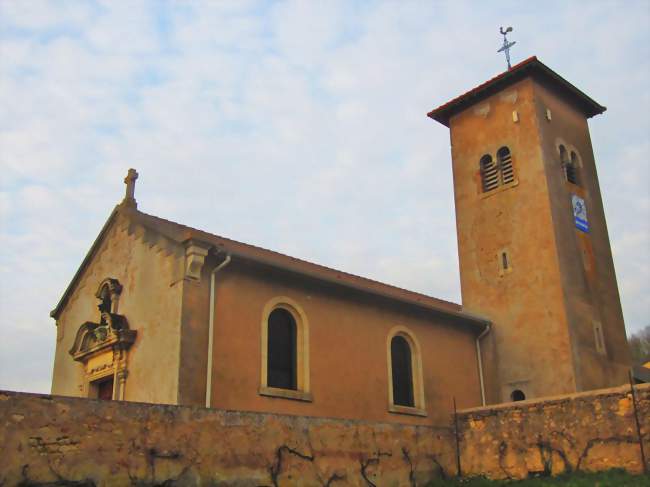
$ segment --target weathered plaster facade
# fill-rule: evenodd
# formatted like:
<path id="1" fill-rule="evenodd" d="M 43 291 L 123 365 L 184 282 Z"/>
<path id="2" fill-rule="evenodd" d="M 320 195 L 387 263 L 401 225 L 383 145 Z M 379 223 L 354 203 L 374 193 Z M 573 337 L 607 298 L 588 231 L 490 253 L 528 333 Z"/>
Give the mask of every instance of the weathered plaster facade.
<path id="1" fill-rule="evenodd" d="M 531 58 L 489 82 L 433 111 L 429 115 L 450 128 L 462 297 L 464 309 L 491 319 L 494 324 L 492 332 L 485 340 L 484 356 L 489 403 L 508 401 L 514 391 L 521 391 L 530 398 L 615 386 L 626 382 L 630 361 L 618 291 L 588 128 L 587 118 L 606 110 L 535 59 Z M 485 190 L 480 161 L 486 155 L 498 162 L 498 151 L 508 147 L 511 156 L 514 179 L 490 190 Z M 568 182 L 559 151 L 561 145 L 577 156 L 578 185 Z M 574 221 L 572 198 L 574 194 L 584 200 L 588 216 L 588 232 L 580 231 Z"/>
<path id="2" fill-rule="evenodd" d="M 73 345 L 77 331 L 82 323 L 99 319 L 98 300 L 95 295 L 98 286 L 106 278 L 116 278 L 123 286 L 117 311 L 127 318 L 130 328 L 137 331 L 136 341 L 127 352 L 127 375 L 123 400 L 173 404 L 178 403 L 180 317 L 181 311 L 183 282 L 180 278 L 183 261 L 174 245 L 159 236 L 147 233 L 145 228 L 135 224 L 117 210 L 110 217 L 98 246 L 57 318 L 57 342 L 52 383 L 52 394 L 92 397 L 89 380 L 93 366 L 106 367 L 106 372 L 111 372 L 113 364 L 112 350 L 93 358 L 87 366 L 73 360 L 69 353 Z"/>
<path id="3" fill-rule="evenodd" d="M 373 421 L 394 421 L 419 424 L 440 424 L 446 422 L 454 395 L 460 407 L 481 404 L 474 342 L 476 334 L 461 323 L 375 297 L 347 291 L 290 275 L 279 270 L 235 261 L 220 274 L 215 311 L 217 338 L 214 345 L 214 384 L 211 403 L 218 408 L 307 415 L 365 419 Z M 261 362 L 260 339 L 264 305 L 278 296 L 285 297 L 300 306 L 309 320 L 310 376 L 311 401 L 298 401 L 259 395 Z M 387 365 L 387 338 L 391 329 L 398 325 L 405 327 L 417 338 L 421 348 L 426 417 L 390 413 L 388 401 L 389 379 Z"/>

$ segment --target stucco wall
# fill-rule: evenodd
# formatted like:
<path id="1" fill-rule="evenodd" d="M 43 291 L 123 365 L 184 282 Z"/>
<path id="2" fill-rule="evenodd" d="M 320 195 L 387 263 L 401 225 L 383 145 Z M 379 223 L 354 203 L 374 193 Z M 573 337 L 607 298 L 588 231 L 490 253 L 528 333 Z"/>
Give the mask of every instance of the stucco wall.
<path id="1" fill-rule="evenodd" d="M 629 386 L 607 389 L 536 401 L 527 401 L 488 408 L 479 408 L 460 412 L 461 448 L 462 473 L 467 476 L 484 475 L 493 478 L 524 478 L 530 475 L 552 475 L 580 470 L 593 471 L 622 468 L 635 473 L 642 473 L 640 449 L 634 416 L 633 404 Z M 650 384 L 635 386 L 646 459 L 650 461 Z"/>
<path id="2" fill-rule="evenodd" d="M 460 408 L 480 405 L 480 389 L 475 344 L 476 332 L 446 318 L 352 291 L 339 289 L 239 261 L 232 264 L 218 275 L 216 295 L 213 388 L 212 405 L 218 408 L 295 414 L 418 424 L 447 424 L 454 395 Z M 264 307 L 271 299 L 285 296 L 302 309 L 309 322 L 310 383 L 313 400 L 308 402 L 259 395 L 261 363 L 261 330 Z M 397 326 L 406 327 L 419 342 L 421 350 L 426 417 L 410 416 L 389 412 L 387 342 L 390 330 Z M 208 293 L 203 293 L 206 310 Z"/>
<path id="3" fill-rule="evenodd" d="M 464 309 L 493 320 L 493 332 L 485 340 L 484 351 L 496 350 L 496 356 L 486 353 L 484 357 L 489 396 L 488 404 L 508 401 L 513 390 L 522 390 L 528 398 L 576 392 L 573 359 L 564 302 L 563 283 L 556 248 L 555 236 L 544 164 L 539 140 L 534 87 L 531 79 L 525 79 L 452 117 L 450 123 L 462 301 Z M 482 191 L 479 161 L 483 155 L 490 154 L 495 161 L 498 149 L 504 146 L 510 148 L 516 183 L 487 193 Z M 500 272 L 500 252 L 508 251 L 510 272 Z M 513 120 L 513 111 L 518 115 L 518 121 Z"/>
<path id="4" fill-rule="evenodd" d="M 57 321 L 57 340 L 52 385 L 52 393 L 57 394 L 86 397 L 89 393 L 83 364 L 73 360 L 69 353 L 79 327 L 86 321 L 99 322 L 98 300 L 95 296 L 99 284 L 107 277 L 118 279 L 123 288 L 119 301 L 118 313 L 127 317 L 130 328 L 137 331 L 136 340 L 128 352 L 128 374 L 125 390 L 125 400 L 175 404 L 177 400 L 179 362 L 180 322 L 182 281 L 178 280 L 182 259 L 174 256 L 173 247 L 165 246 L 159 237 L 148 234 L 143 228 L 132 225 L 119 214 L 107 233 L 96 254 L 82 275 Z"/>
<path id="5" fill-rule="evenodd" d="M 422 485 L 441 474 L 441 469 L 448 471 L 454 460 L 450 457 L 449 430 L 428 427 L 214 410 L 192 407 L 155 405 L 33 395 L 0 391 L 0 443 L 4 446 L 0 459 L 0 485 L 13 486 L 22 481 L 33 486 L 56 481 L 87 481 L 76 485 L 154 485 L 319 486 Z"/>
<path id="6" fill-rule="evenodd" d="M 545 166 L 558 255 L 562 272 L 565 305 L 572 338 L 577 390 L 587 390 L 624 384 L 627 379 L 627 371 L 631 364 L 610 244 L 587 120 L 579 111 L 544 86 L 536 82 L 535 93 L 540 132 L 540 142 Z M 568 183 L 560 163 L 558 148 L 560 144 L 565 146 L 569 153 L 575 151 L 579 158 L 578 185 Z M 572 193 L 585 199 L 589 224 L 589 233 L 581 232 L 575 228 L 571 203 Z M 602 325 L 606 354 L 597 352 L 594 328 L 594 321 Z M 552 117 L 550 121 L 546 119 L 546 109 L 551 109 Z"/>

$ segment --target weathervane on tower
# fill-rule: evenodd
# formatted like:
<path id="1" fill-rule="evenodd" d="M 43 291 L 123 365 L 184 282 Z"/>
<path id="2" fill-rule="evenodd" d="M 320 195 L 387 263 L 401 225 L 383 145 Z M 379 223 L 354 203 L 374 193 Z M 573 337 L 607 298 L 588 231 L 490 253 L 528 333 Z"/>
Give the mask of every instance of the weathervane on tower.
<path id="1" fill-rule="evenodd" d="M 508 33 L 513 31 L 513 27 L 509 27 L 504 31 L 503 27 L 500 27 L 500 32 L 504 38 L 502 47 L 496 52 L 504 52 L 507 61 L 508 69 L 511 69 L 510 56 L 509 49 L 517 42 L 515 41 L 509 42 L 506 37 Z"/>

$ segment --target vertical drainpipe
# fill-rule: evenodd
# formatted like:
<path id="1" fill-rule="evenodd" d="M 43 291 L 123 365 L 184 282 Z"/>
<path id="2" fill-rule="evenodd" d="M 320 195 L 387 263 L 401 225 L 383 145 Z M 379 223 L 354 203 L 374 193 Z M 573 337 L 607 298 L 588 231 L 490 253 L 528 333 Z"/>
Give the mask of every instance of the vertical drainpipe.
<path id="1" fill-rule="evenodd" d="M 486 405 L 485 393 L 483 371 L 483 366 L 482 361 L 480 344 L 480 340 L 490 332 L 491 328 L 490 323 L 487 323 L 485 329 L 481 333 L 476 339 L 476 348 L 477 358 L 479 373 L 480 386 L 482 406 Z"/>
<path id="2" fill-rule="evenodd" d="M 215 267 L 212 271 L 210 277 L 210 288 L 209 331 L 207 355 L 206 385 L 205 406 L 207 408 L 211 407 L 212 379 L 213 351 L 213 347 L 215 303 L 215 275 L 229 264 L 231 260 L 230 254 L 226 254 L 225 260 Z"/>

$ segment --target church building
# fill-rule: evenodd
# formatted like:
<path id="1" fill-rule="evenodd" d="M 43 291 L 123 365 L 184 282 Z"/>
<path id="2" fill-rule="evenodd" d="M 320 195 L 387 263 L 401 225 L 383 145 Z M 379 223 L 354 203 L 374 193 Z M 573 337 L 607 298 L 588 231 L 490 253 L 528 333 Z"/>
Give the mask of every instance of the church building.
<path id="1" fill-rule="evenodd" d="M 52 394 L 143 402 L 202 406 L 226 409 L 421 424 L 446 424 L 453 401 L 461 408 L 604 388 L 625 383 L 631 363 L 587 120 L 606 109 L 533 57 L 428 113 L 429 117 L 450 128 L 462 299 L 462 306 L 198 230 L 139 211 L 135 198 L 136 171 L 128 170 L 125 199 L 115 207 L 52 314 L 57 331 Z"/>

